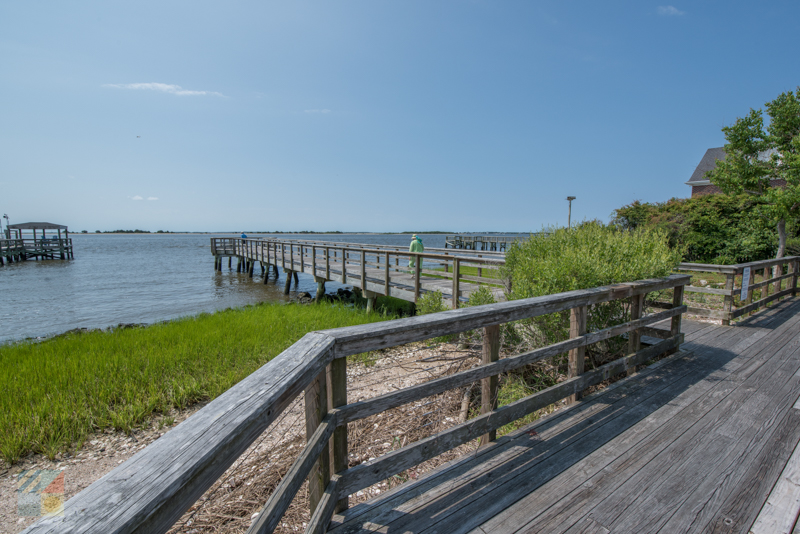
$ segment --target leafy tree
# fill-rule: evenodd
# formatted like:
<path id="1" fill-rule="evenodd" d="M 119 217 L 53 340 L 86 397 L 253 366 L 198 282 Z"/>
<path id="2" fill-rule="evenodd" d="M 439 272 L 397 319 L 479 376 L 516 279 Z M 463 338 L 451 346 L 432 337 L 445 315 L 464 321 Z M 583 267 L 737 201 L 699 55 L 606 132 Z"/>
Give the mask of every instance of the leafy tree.
<path id="1" fill-rule="evenodd" d="M 707 195 L 686 199 L 674 198 L 666 202 L 654 203 L 643 203 L 637 200 L 612 212 L 612 224 L 627 230 L 642 228 L 661 230 L 667 234 L 670 246 L 679 248 L 684 252 L 683 261 L 722 264 L 730 264 L 767 259 L 775 255 L 778 241 L 775 227 L 763 214 L 764 200 L 760 197 L 743 194 L 739 195 Z M 786 230 L 793 236 L 798 230 L 797 220 L 790 220 Z"/>
<path id="2" fill-rule="evenodd" d="M 705 175 L 726 194 L 741 193 L 759 197 L 763 200 L 763 210 L 777 227 L 779 242 L 776 258 L 783 258 L 786 248 L 786 219 L 796 219 L 800 214 L 800 86 L 795 92 L 785 92 L 765 105 L 770 120 L 765 130 L 762 110 L 751 109 L 747 116 L 739 119 L 731 126 L 722 129 L 728 142 L 725 146 L 726 159 L 718 162 L 716 167 Z M 773 180 L 785 180 L 785 186 L 771 187 Z"/>

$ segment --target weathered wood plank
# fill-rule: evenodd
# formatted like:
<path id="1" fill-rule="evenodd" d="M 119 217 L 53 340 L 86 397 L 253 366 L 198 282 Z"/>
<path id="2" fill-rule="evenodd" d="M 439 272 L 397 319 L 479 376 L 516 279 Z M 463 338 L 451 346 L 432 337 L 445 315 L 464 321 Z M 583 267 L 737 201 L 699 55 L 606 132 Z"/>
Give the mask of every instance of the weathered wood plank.
<path id="1" fill-rule="evenodd" d="M 590 510 L 594 503 L 617 493 L 616 486 L 608 482 L 626 479 L 622 473 L 626 470 L 630 473 L 637 472 L 678 436 L 682 435 L 695 422 L 697 417 L 720 402 L 720 388 L 732 391 L 739 383 L 721 379 L 731 371 L 720 367 L 720 363 L 730 359 L 730 350 L 745 333 L 728 330 L 738 337 L 729 336 L 725 348 L 716 349 L 706 348 L 707 356 L 698 355 L 692 361 L 705 365 L 713 364 L 712 356 L 719 363 L 709 366 L 709 370 L 718 369 L 698 383 L 701 387 L 694 386 L 653 415 L 649 416 L 630 430 L 574 466 L 557 480 L 565 486 L 560 490 L 554 486 L 557 482 L 550 483 L 516 504 L 514 508 L 520 512 L 518 519 L 525 523 L 530 521 L 529 527 L 521 531 L 557 532 L 561 530 L 558 525 L 571 525 Z M 488 527 L 501 531 L 514 530 L 509 524 L 504 525 L 492 520 Z M 569 498 L 563 497 L 565 488 L 575 488 Z M 653 483 L 654 478 L 643 478 L 643 484 Z M 541 516 L 530 514 L 533 510 L 546 513 Z M 504 514 L 497 521 L 505 521 L 508 514 Z M 698 397 L 700 389 L 708 392 Z M 612 460 L 616 463 L 611 465 L 605 463 Z M 750 342 L 751 347 L 760 345 Z M 657 432 L 644 440 L 653 431 Z M 646 486 L 639 491 L 647 491 Z M 505 486 L 504 491 L 512 491 Z M 625 497 L 621 497 L 621 502 L 625 502 Z"/>
<path id="2" fill-rule="evenodd" d="M 333 475 L 320 501 L 319 505 L 313 513 L 308 525 L 305 530 L 305 534 L 323 534 L 327 531 L 327 527 L 334 512 L 334 508 L 337 506 L 338 492 L 337 488 L 340 478 L 338 475 Z"/>
<path id="3" fill-rule="evenodd" d="M 28 529 L 29 533 L 144 532 L 162 533 L 167 531 L 172 525 L 225 471 L 331 360 L 334 340 L 325 334 L 311 333 L 203 408 L 195 414 L 67 502 L 64 516 L 44 518 Z"/>
<path id="4" fill-rule="evenodd" d="M 759 330 L 755 331 L 746 329 L 730 329 L 726 331 L 727 345 L 719 350 L 715 349 L 720 356 L 724 361 L 730 358 L 731 350 L 742 350 L 738 347 L 746 348 L 747 347 L 762 347 L 757 342 L 759 335 L 763 334 L 763 331 Z M 445 483 L 445 487 L 452 488 L 456 487 L 463 488 L 469 487 L 472 483 L 466 480 L 462 481 L 453 480 L 449 480 Z M 421 519 L 426 516 L 415 513 L 412 508 L 403 507 L 402 509 L 404 514 L 412 514 L 407 517 L 416 517 Z M 483 505 L 473 506 L 470 508 L 468 513 L 483 512 Z M 720 384 L 724 385 L 729 383 L 712 378 L 712 379 L 709 383 L 716 385 Z M 398 503 L 393 500 L 386 504 L 393 509 L 397 510 Z M 387 525 L 387 521 L 391 521 L 388 516 L 381 519 L 376 519 L 380 524 Z M 451 521 L 451 524 L 459 524 L 458 519 L 452 520 L 440 515 L 436 517 L 444 517 L 443 521 Z M 714 327 L 708 326 L 703 326 L 701 330 L 697 330 L 697 332 L 712 330 L 715 328 Z M 627 381 L 615 383 L 612 387 L 620 384 L 631 383 Z M 693 376 L 697 373 L 689 373 L 689 379 L 693 379 Z M 641 378 L 641 375 L 635 379 L 634 383 L 638 382 Z M 535 505 L 533 508 L 527 507 L 528 510 L 535 509 L 539 509 Z M 544 443 L 547 443 L 547 438 L 543 436 Z M 681 357 L 681 355 L 679 354 L 672 357 L 672 358 Z M 503 486 L 503 492 L 507 491 L 507 487 Z M 526 477 L 523 473 L 520 478 L 526 479 Z M 540 426 L 537 430 L 541 434 L 542 434 Z M 685 369 L 687 368 L 681 365 L 680 369 Z M 354 532 L 354 530 L 350 529 L 346 532 Z M 659 364 L 668 360 L 668 359 L 660 361 Z M 540 531 L 549 531 L 546 529 L 540 529 Z M 705 343 L 699 347 L 706 347 Z M 645 370 L 644 373 L 649 373 L 649 370 Z M 701 359 L 698 361 L 706 361 L 708 360 Z M 534 473 L 538 474 L 538 468 Z M 390 513 L 389 509 L 387 507 L 387 513 Z M 650 421 L 650 417 L 646 420 Z M 391 502 L 395 502 L 395 504 L 391 504 Z M 582 404 L 577 405 L 582 407 Z M 405 525 L 410 527 L 412 525 Z M 436 498 L 434 495 L 432 498 Z M 442 506 L 446 506 L 444 503 Z M 347 517 L 351 517 L 349 514 Z"/>
<path id="5" fill-rule="evenodd" d="M 737 309 L 732 312 L 732 317 L 735 318 L 756 310 L 768 304 L 785 296 L 792 295 L 793 289 L 789 288 L 773 294 L 747 305 Z"/>
<path id="6" fill-rule="evenodd" d="M 558 294 L 453 310 L 417 317 L 400 319 L 392 322 L 341 328 L 334 331 L 323 331 L 336 338 L 336 358 L 427 339 L 443 335 L 457 333 L 482 327 L 486 324 L 500 324 L 561 311 L 575 307 L 610 301 L 685 284 L 688 279 L 686 275 L 672 275 L 666 278 L 627 283 L 586 290 L 579 290 Z"/>
<path id="7" fill-rule="evenodd" d="M 342 492 L 350 494 L 469 441 L 479 436 L 516 420 L 536 410 L 547 406 L 576 392 L 603 381 L 670 349 L 679 345 L 682 335 L 664 341 L 642 350 L 635 354 L 613 361 L 585 374 L 569 379 L 535 394 L 497 409 L 493 412 L 479 416 L 465 423 L 453 426 L 452 428 L 403 448 L 386 454 L 379 458 L 361 464 L 343 473 Z"/>
<path id="8" fill-rule="evenodd" d="M 337 412 L 333 411 L 327 415 L 309 438 L 308 443 L 290 469 L 273 492 L 257 518 L 246 532 L 250 534 L 270 534 L 278 524 L 298 490 L 315 467 L 321 454 L 325 451 L 328 445 L 328 441 L 332 435 L 337 421 Z M 323 496 L 321 493 L 318 502 Z"/>
<path id="9" fill-rule="evenodd" d="M 500 325 L 492 325 L 483 328 L 482 351 L 482 365 L 488 365 L 497 361 L 499 357 L 500 341 Z M 495 374 L 490 376 L 483 378 L 481 382 L 481 413 L 486 414 L 491 412 L 497 408 L 498 398 L 498 376 Z M 496 440 L 496 430 L 493 430 L 480 437 L 481 446 Z"/>
<path id="10" fill-rule="evenodd" d="M 430 396 L 467 385 L 490 376 L 507 372 L 568 351 L 580 346 L 584 346 L 611 338 L 626 332 L 641 325 L 657 322 L 666 318 L 682 313 L 683 308 L 677 308 L 644 317 L 637 321 L 616 326 L 567 340 L 544 348 L 531 351 L 515 356 L 506 358 L 468 370 L 403 389 L 399 391 L 378 396 L 341 407 L 340 422 L 344 424 L 360 419 Z"/>

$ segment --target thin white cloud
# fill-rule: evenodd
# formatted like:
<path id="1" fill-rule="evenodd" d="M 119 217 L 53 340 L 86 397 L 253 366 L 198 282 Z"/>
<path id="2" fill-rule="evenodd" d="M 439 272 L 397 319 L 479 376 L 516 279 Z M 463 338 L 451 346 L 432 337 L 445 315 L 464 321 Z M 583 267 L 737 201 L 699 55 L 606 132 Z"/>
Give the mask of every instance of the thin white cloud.
<path id="1" fill-rule="evenodd" d="M 134 83 L 130 84 L 104 84 L 102 87 L 119 89 L 142 90 L 149 90 L 162 92 L 182 96 L 215 96 L 224 97 L 224 95 L 218 92 L 210 91 L 187 90 L 178 85 L 159 83 Z"/>
<path id="2" fill-rule="evenodd" d="M 135 201 L 139 201 L 143 200 L 143 197 L 137 195 L 129 198 Z"/>
<path id="3" fill-rule="evenodd" d="M 680 16 L 685 14 L 685 12 L 679 10 L 673 6 L 669 5 L 665 6 L 658 6 L 657 11 L 658 15 L 663 16 Z"/>
<path id="4" fill-rule="evenodd" d="M 317 113 L 326 114 L 331 113 L 331 110 L 327 109 L 308 109 L 304 110 L 304 112 L 309 114 L 313 114 Z"/>
<path id="5" fill-rule="evenodd" d="M 158 197 L 152 197 L 152 196 L 147 198 L 148 201 L 155 201 L 159 200 Z"/>

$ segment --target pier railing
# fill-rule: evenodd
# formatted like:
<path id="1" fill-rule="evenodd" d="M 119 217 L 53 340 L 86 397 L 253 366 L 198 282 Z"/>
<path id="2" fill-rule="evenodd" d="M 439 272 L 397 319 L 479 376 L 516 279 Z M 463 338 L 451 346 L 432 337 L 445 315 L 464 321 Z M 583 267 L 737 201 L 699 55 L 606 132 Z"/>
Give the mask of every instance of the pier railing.
<path id="1" fill-rule="evenodd" d="M 57 255 L 62 259 L 74 258 L 72 239 L 54 237 L 50 238 L 44 237 L 43 238 L 27 239 L 0 239 L 0 266 L 5 260 L 10 262 L 26 260 L 30 258 L 53 258 Z"/>
<path id="2" fill-rule="evenodd" d="M 691 278 L 686 275 L 673 275 L 663 279 L 646 280 L 456 310 L 386 322 L 308 333 L 298 342 L 68 502 L 63 517 L 46 517 L 27 530 L 31 533 L 92 532 L 114 533 L 131 532 L 164 533 L 225 472 L 271 423 L 275 422 L 296 398 L 304 398 L 307 443 L 251 525 L 248 533 L 272 532 L 305 480 L 309 481 L 310 504 L 313 512 L 306 532 L 324 532 L 334 511 L 347 507 L 347 496 L 465 443 L 478 439 L 484 444 L 493 440 L 498 428 L 563 399 L 579 397 L 583 390 L 629 370 L 662 354 L 676 351 L 682 341 L 681 324 L 683 288 Z M 371 398 L 350 401 L 347 394 L 348 356 L 475 330 L 483 331 L 482 365 Z M 352 466 L 348 460 L 348 424 L 476 381 L 481 383 L 481 414 L 443 431 Z M 520 354 L 499 358 L 500 325 L 550 314 L 569 312 L 571 330 L 567 340 Z M 497 407 L 497 376 L 503 373 L 569 352 L 569 377 L 553 386 L 506 405 Z M 592 305 L 627 299 L 630 312 L 623 323 L 593 332 L 587 332 L 587 312 Z M 627 334 L 626 355 L 590 370 L 584 370 L 585 347 Z M 673 295 L 671 309 L 645 316 L 642 304 L 649 292 L 671 290 Z M 664 340 L 642 349 L 640 334 L 649 325 L 670 318 Z"/>
<path id="3" fill-rule="evenodd" d="M 733 265 L 721 265 L 690 263 L 680 263 L 676 271 L 693 274 L 693 282 L 685 288 L 686 293 L 696 294 L 686 296 L 688 303 L 688 313 L 710 319 L 720 320 L 723 325 L 729 325 L 731 320 L 751 314 L 777 300 L 797 294 L 798 272 L 800 265 L 800 255 Z M 702 279 L 703 273 L 707 273 L 709 280 Z"/>
<path id="4" fill-rule="evenodd" d="M 234 256 L 279 267 L 288 272 L 298 272 L 310 274 L 319 279 L 338 281 L 344 284 L 352 284 L 375 294 L 398 297 L 408 301 L 416 302 L 422 293 L 429 291 L 422 284 L 422 274 L 430 278 L 450 280 L 450 295 L 456 295 L 451 300 L 453 307 L 466 300 L 463 289 L 465 283 L 473 283 L 498 288 L 506 287 L 508 282 L 502 279 L 498 269 L 506 263 L 501 255 L 480 253 L 466 254 L 460 251 L 413 253 L 398 247 L 376 246 L 360 244 L 272 240 L 274 239 L 211 238 L 211 251 L 217 258 L 220 266 L 222 256 Z M 248 268 L 252 275 L 252 262 Z"/>

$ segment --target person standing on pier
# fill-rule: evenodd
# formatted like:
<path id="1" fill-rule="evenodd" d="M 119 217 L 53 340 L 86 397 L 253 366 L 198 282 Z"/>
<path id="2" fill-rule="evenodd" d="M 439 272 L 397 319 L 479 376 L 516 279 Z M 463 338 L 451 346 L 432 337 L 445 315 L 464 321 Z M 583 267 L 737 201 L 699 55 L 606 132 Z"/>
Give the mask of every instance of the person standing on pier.
<path id="1" fill-rule="evenodd" d="M 246 233 L 243 231 L 241 235 L 242 240 L 243 239 L 246 239 L 247 237 Z"/>
<path id="2" fill-rule="evenodd" d="M 424 247 L 422 241 L 416 234 L 412 236 L 412 240 L 409 248 L 409 252 L 413 252 L 420 253 L 424 251 Z M 414 268 L 415 264 L 416 256 L 411 256 L 409 260 L 409 268 Z M 420 257 L 420 270 L 422 267 L 422 260 Z"/>

